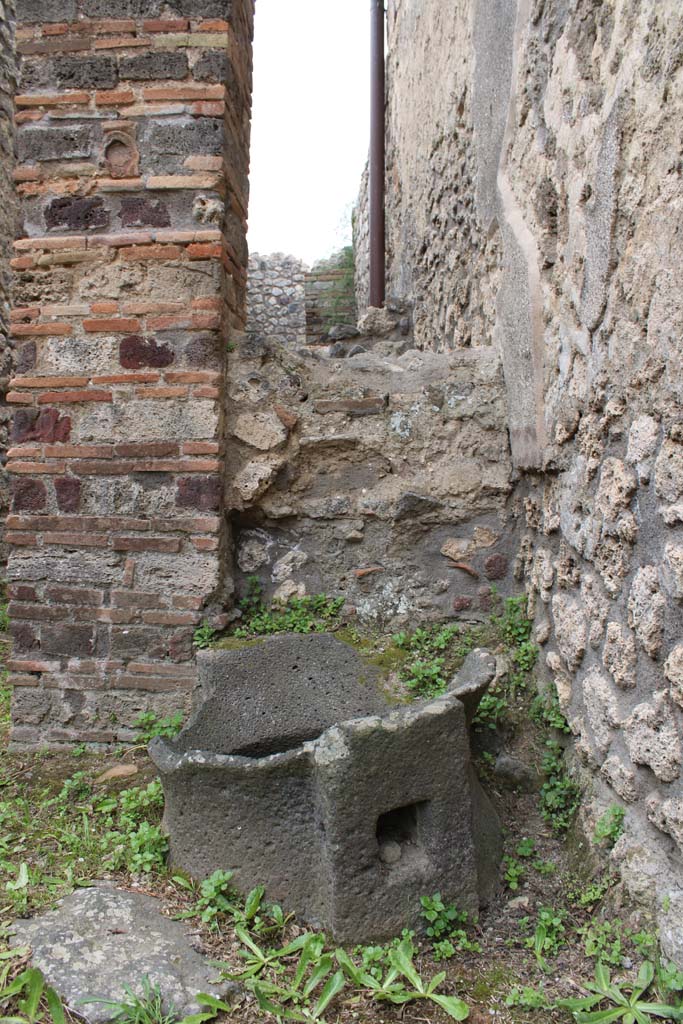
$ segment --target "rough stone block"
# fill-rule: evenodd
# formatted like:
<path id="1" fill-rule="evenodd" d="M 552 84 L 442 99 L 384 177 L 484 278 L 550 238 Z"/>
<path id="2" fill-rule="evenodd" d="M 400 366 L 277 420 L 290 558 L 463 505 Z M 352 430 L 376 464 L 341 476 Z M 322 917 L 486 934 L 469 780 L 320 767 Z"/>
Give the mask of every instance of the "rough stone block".
<path id="1" fill-rule="evenodd" d="M 105 207 L 102 197 L 60 197 L 51 201 L 45 209 L 44 214 L 46 228 L 50 230 L 55 229 L 83 232 L 107 229 L 110 223 L 110 213 Z"/>
<path id="2" fill-rule="evenodd" d="M 12 488 L 12 509 L 16 511 L 42 511 L 46 508 L 47 500 L 47 492 L 45 484 L 41 480 L 29 478 L 23 478 L 13 481 Z"/>
<path id="3" fill-rule="evenodd" d="M 56 127 L 25 127 L 19 132 L 17 143 L 18 159 L 20 163 L 32 163 L 73 158 L 86 159 L 92 155 L 96 139 L 91 126 L 63 123 Z"/>
<path id="4" fill-rule="evenodd" d="M 122 227 L 126 228 L 153 227 L 170 227 L 171 221 L 168 205 L 162 200 L 155 202 L 143 197 L 134 196 L 121 199 L 121 206 L 119 215 Z"/>
<path id="5" fill-rule="evenodd" d="M 163 780 L 173 862 L 200 878 L 229 865 L 243 890 L 262 882 L 270 893 L 317 927 L 327 928 L 342 942 L 364 942 L 389 937 L 417 922 L 420 894 L 437 889 L 473 912 L 490 892 L 500 854 L 499 824 L 471 773 L 465 706 L 455 694 L 392 711 L 378 671 L 351 647 L 325 634 L 316 636 L 282 636 L 246 645 L 243 650 L 206 652 L 199 657 L 200 706 L 176 741 L 156 740 L 149 749 Z M 464 668 L 457 687 L 468 694 L 482 686 L 481 662 L 485 662 L 484 685 L 495 675 L 495 660 L 478 650 Z M 477 678 L 473 688 L 464 679 L 471 669 Z"/>
<path id="6" fill-rule="evenodd" d="M 77 14 L 77 7 L 76 0 L 17 0 L 16 9 L 18 23 L 34 24 L 39 23 L 71 22 L 76 20 Z"/>
<path id="7" fill-rule="evenodd" d="M 177 488 L 176 503 L 179 507 L 196 509 L 203 511 L 214 511 L 219 508 L 222 490 L 222 482 L 218 477 L 210 476 L 191 476 L 179 478 Z"/>
<path id="8" fill-rule="evenodd" d="M 122 58 L 119 63 L 120 79 L 137 81 L 156 80 L 181 80 L 187 77 L 189 70 L 188 61 L 185 54 L 174 52 L 153 52 L 137 54 L 133 56 Z"/>
<path id="9" fill-rule="evenodd" d="M 223 1000 L 235 986 L 231 983 L 214 984 L 215 972 L 195 949 L 185 926 L 162 915 L 157 901 L 149 896 L 117 889 L 106 883 L 99 883 L 90 888 L 78 890 L 62 901 L 58 908 L 29 921 L 20 921 L 14 927 L 14 935 L 18 943 L 30 945 L 33 951 L 33 964 L 43 972 L 48 981 L 63 997 L 68 1005 L 80 1005 L 83 999 L 125 1000 L 125 986 L 131 985 L 137 994 L 142 994 L 139 980 L 145 976 L 161 990 L 168 1005 L 172 1004 L 179 1016 L 197 1012 L 196 994 L 201 991 Z M 111 1009 L 100 1002 L 87 1005 L 88 1019 L 95 1024 L 102 1024 L 111 1019 Z"/>
<path id="10" fill-rule="evenodd" d="M 127 369 L 139 369 L 145 367 L 163 368 L 173 364 L 175 355 L 171 347 L 167 345 L 158 345 L 155 340 L 137 335 L 131 335 L 122 339 L 119 348 L 119 359 L 121 366 Z"/>
<path id="11" fill-rule="evenodd" d="M 106 56 L 82 56 L 76 57 L 63 56 L 55 57 L 52 63 L 56 82 L 60 89 L 113 89 L 117 86 L 119 79 L 116 61 L 112 57 Z"/>
<path id="12" fill-rule="evenodd" d="M 63 655 L 72 657 L 91 656 L 94 652 L 95 633 L 93 626 L 58 623 L 60 624 L 43 625 L 41 632 L 41 649 L 44 654 Z"/>

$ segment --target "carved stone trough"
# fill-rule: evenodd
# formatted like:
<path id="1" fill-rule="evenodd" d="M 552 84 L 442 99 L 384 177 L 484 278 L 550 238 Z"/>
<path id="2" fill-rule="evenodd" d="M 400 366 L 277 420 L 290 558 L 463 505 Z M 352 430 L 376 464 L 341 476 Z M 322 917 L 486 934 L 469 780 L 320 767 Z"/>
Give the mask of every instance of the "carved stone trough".
<path id="1" fill-rule="evenodd" d="M 328 634 L 277 636 L 236 650 L 199 653 L 200 692 L 196 712 L 175 740 L 155 739 L 149 749 L 163 781 L 172 863 L 200 879 L 217 869 L 234 870 L 234 882 L 243 892 L 263 883 L 267 896 L 344 943 L 386 939 L 417 923 L 420 896 L 436 891 L 471 912 L 487 901 L 495 881 L 501 852 L 499 822 L 470 765 L 468 721 L 494 673 L 494 659 L 484 651 L 472 652 L 446 695 L 430 701 L 397 706 L 382 690 L 381 673 L 353 648 Z"/>

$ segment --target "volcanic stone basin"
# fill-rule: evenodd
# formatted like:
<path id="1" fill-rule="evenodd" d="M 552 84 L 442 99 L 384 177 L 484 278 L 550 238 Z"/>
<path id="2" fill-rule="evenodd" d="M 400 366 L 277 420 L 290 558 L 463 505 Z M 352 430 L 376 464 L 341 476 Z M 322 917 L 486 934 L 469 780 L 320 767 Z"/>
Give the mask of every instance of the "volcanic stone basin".
<path id="1" fill-rule="evenodd" d="M 476 911 L 491 893 L 501 855 L 499 821 L 471 770 L 467 722 L 494 673 L 494 659 L 484 651 L 472 652 L 447 694 L 431 701 L 397 707 L 382 690 L 381 673 L 348 645 L 327 634 L 277 636 L 237 650 L 199 653 L 200 703 L 185 729 L 174 740 L 154 739 L 149 750 L 163 781 L 172 863 L 200 879 L 217 869 L 234 870 L 234 882 L 243 892 L 263 883 L 268 897 L 345 943 L 368 942 L 387 938 L 418 922 L 420 896 L 438 891 L 464 909 Z"/>

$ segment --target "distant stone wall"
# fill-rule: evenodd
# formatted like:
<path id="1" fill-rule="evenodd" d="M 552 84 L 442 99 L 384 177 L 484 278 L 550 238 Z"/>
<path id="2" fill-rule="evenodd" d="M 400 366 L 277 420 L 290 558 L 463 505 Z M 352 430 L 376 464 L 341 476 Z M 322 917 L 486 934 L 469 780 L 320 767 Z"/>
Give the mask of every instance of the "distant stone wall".
<path id="1" fill-rule="evenodd" d="M 5 402 L 5 398 L 13 365 L 12 342 L 9 330 L 10 298 L 10 271 L 11 245 L 14 238 L 16 207 L 12 177 L 14 162 L 14 117 L 13 98 L 16 82 L 16 66 L 14 46 L 14 0 L 0 0 L 0 450 L 2 454 L 2 466 L 0 476 L 0 565 L 6 562 L 7 552 L 4 540 L 4 522 L 9 506 L 9 478 L 5 469 L 5 454 L 8 447 L 9 435 L 8 431 L 11 414 Z"/>
<path id="2" fill-rule="evenodd" d="M 387 183 L 388 293 L 413 302 L 416 342 L 424 349 L 494 348 L 503 363 L 511 452 L 519 483 L 509 503 L 510 531 L 517 524 L 519 586 L 527 586 L 544 672 L 556 684 L 597 809 L 615 801 L 627 808 L 625 831 L 612 854 L 632 892 L 647 899 L 656 910 L 666 954 L 683 964 L 683 534 L 683 173 L 679 155 L 683 99 L 683 12 L 677 0 L 485 0 L 453 5 L 437 0 L 391 0 L 388 15 Z"/>
<path id="3" fill-rule="evenodd" d="M 314 344 L 320 341 L 330 328 L 336 324 L 341 324 L 355 326 L 358 318 L 356 305 L 352 247 L 348 247 L 324 260 L 317 261 L 306 276 L 305 288 L 306 292 L 306 330 L 308 342 Z"/>
<path id="4" fill-rule="evenodd" d="M 359 318 L 363 316 L 367 310 L 369 302 L 370 284 L 369 221 L 369 169 L 367 164 L 361 179 L 358 197 L 353 212 L 353 242 L 355 261 L 355 290 L 357 314 Z"/>
<path id="5" fill-rule="evenodd" d="M 247 333 L 260 338 L 274 337 L 285 344 L 304 344 L 306 340 L 306 300 L 305 283 L 308 266 L 295 257 L 279 253 L 267 255 L 252 253 L 249 258 L 247 296 Z"/>

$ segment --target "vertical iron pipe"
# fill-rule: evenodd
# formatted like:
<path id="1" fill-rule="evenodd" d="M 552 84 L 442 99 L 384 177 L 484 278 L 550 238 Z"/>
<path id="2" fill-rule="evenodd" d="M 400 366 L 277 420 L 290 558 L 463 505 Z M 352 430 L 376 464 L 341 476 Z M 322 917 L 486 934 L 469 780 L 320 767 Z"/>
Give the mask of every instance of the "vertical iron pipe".
<path id="1" fill-rule="evenodd" d="M 380 307 L 384 305 L 385 295 L 385 82 L 385 48 L 384 43 L 385 23 L 384 0 L 371 0 L 371 126 L 369 180 L 370 277 L 370 307 Z"/>

